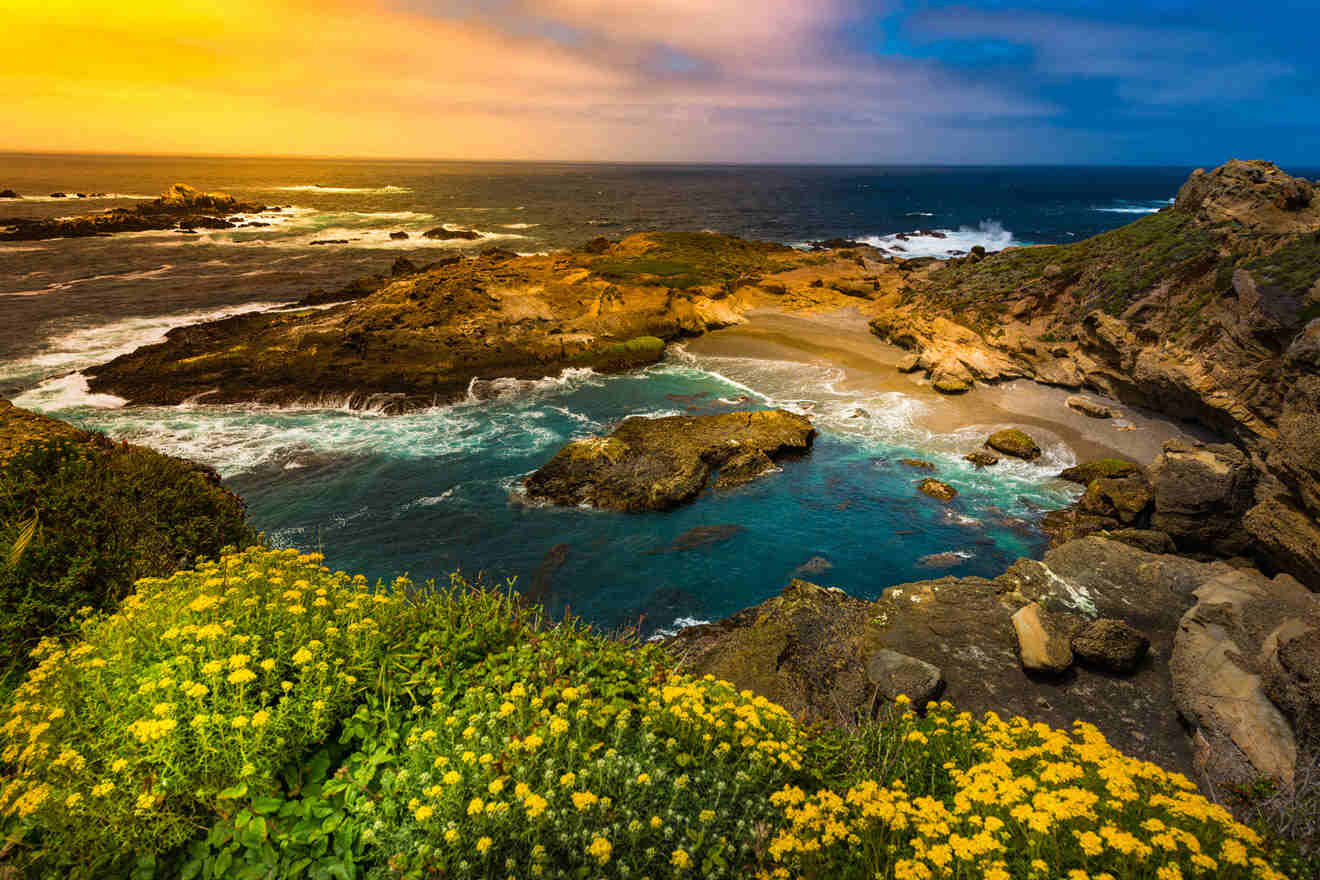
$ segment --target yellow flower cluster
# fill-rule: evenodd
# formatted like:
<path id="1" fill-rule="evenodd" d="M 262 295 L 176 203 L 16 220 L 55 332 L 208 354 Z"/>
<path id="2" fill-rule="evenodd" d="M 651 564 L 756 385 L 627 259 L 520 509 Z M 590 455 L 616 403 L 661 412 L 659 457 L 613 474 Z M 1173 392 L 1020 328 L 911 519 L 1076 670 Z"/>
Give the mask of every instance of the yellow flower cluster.
<path id="1" fill-rule="evenodd" d="M 357 677 L 376 668 L 383 640 L 378 622 L 399 599 L 371 593 L 364 580 L 328 572 L 319 555 L 251 548 L 163 579 L 143 579 L 117 612 L 85 621 L 80 640 L 66 646 L 47 639 L 32 654 L 39 662 L 15 694 L 0 730 L 0 758 L 17 769 L 0 792 L 0 814 L 75 852 L 79 846 L 115 851 L 127 845 L 145 852 L 156 852 L 193 832 L 187 819 L 229 787 L 269 777 L 290 753 L 324 736 L 357 689 Z"/>
<path id="2" fill-rule="evenodd" d="M 1071 880 L 1109 880 L 1132 877 L 1253 877 L 1262 880 L 1285 880 L 1263 858 L 1256 832 L 1234 821 L 1229 811 L 1204 799 L 1186 777 L 1126 756 L 1112 747 L 1094 726 L 1078 722 L 1072 734 L 1018 718 L 1005 721 L 990 713 L 979 723 L 945 703 L 931 705 L 924 721 L 905 711 L 893 732 L 914 754 L 911 765 L 939 767 L 939 757 L 947 757 L 929 794 L 913 794 L 900 778 L 888 784 L 868 779 L 840 794 L 824 789 L 811 796 L 792 786 L 771 796 L 787 823 L 770 844 L 769 854 L 782 867 L 768 877 L 837 869 L 841 876 L 892 876 L 898 880 L 929 880 L 946 877 L 1067 877 Z"/>

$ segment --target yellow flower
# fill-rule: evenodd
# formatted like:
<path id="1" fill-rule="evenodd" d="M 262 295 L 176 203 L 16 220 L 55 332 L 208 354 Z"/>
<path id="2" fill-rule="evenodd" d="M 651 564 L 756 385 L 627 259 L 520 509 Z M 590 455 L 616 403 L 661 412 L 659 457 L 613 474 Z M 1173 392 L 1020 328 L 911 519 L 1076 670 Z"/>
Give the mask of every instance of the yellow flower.
<path id="1" fill-rule="evenodd" d="M 227 679 L 231 684 L 243 684 L 254 680 L 257 676 L 249 669 L 245 667 L 236 670 L 230 673 Z"/>
<path id="2" fill-rule="evenodd" d="M 434 814 L 434 808 L 424 805 L 416 808 L 414 815 L 418 822 L 424 822 L 430 819 Z"/>
<path id="3" fill-rule="evenodd" d="M 603 865 L 610 861 L 612 853 L 612 845 L 609 840 L 603 837 L 598 836 L 594 838 L 587 851 L 589 855 L 593 856 L 599 864 Z"/>
<path id="4" fill-rule="evenodd" d="M 676 870 L 681 871 L 686 870 L 691 864 L 691 859 L 688 853 L 682 849 L 675 849 L 671 855 L 670 859 L 670 863 Z"/>
<path id="5" fill-rule="evenodd" d="M 599 799 L 594 793 L 587 791 L 585 792 L 574 792 L 571 797 L 574 806 L 580 811 L 584 811 L 597 803 Z"/>
<path id="6" fill-rule="evenodd" d="M 493 841 L 489 836 L 483 836 L 476 842 L 476 849 L 479 854 L 484 854 L 491 848 Z"/>
<path id="7" fill-rule="evenodd" d="M 546 799 L 534 793 L 527 795 L 524 801 L 525 810 L 528 818 L 537 818 L 543 814 L 547 808 L 548 804 Z"/>
<path id="8" fill-rule="evenodd" d="M 251 718 L 251 724 L 255 727 L 260 727 L 265 725 L 269 722 L 270 716 L 268 711 L 263 709 L 254 713 Z"/>

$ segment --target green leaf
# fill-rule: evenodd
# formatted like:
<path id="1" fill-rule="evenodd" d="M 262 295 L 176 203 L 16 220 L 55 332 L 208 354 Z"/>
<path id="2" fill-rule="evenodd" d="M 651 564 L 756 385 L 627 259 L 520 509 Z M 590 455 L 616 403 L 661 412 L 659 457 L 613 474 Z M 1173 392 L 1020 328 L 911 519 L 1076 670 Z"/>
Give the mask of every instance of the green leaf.
<path id="1" fill-rule="evenodd" d="M 221 799 L 237 799 L 246 796 L 248 790 L 246 783 L 241 782 L 237 784 L 221 791 L 218 796 Z"/>
<path id="2" fill-rule="evenodd" d="M 252 812 L 263 815 L 273 813 L 281 809 L 284 805 L 285 801 L 279 798 L 271 797 L 259 797 L 252 800 L 251 805 Z"/>

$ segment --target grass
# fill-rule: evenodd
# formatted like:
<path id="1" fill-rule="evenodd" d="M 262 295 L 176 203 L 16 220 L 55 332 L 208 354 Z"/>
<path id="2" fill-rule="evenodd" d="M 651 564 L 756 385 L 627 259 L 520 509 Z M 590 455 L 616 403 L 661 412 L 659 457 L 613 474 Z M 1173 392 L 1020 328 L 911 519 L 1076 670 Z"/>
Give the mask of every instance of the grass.
<path id="1" fill-rule="evenodd" d="M 644 253 L 626 257 L 604 256 L 591 262 L 592 271 L 603 278 L 619 283 L 659 285 L 675 289 L 685 289 L 713 284 L 728 286 L 754 282 L 760 274 L 774 271 L 785 255 L 792 255 L 792 250 L 776 244 L 748 241 L 721 234 L 670 232 L 649 236 L 656 244 Z"/>

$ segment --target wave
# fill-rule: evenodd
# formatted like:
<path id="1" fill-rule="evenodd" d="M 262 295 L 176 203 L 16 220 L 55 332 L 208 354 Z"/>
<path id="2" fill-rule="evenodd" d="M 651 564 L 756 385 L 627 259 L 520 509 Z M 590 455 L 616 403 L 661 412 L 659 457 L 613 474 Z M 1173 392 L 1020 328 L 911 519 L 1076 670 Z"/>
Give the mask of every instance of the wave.
<path id="1" fill-rule="evenodd" d="M 933 230 L 934 235 L 917 232 L 862 237 L 858 240 L 900 257 L 934 257 L 943 258 L 968 253 L 974 245 L 983 247 L 990 253 L 1026 243 L 1015 239 L 1012 233 L 997 220 L 984 220 L 975 227 L 963 226 L 956 230 L 948 229 Z"/>
<path id="2" fill-rule="evenodd" d="M 269 189 L 276 191 L 301 192 L 336 194 L 395 194 L 412 193 L 412 188 L 390 185 L 379 187 L 355 187 L 327 186 L 316 184 L 302 184 L 273 187 Z"/>
<path id="3" fill-rule="evenodd" d="M 4 200 L 0 205 L 9 204 L 20 205 L 25 202 L 56 203 L 74 203 L 115 200 L 152 200 L 158 197 L 153 195 L 110 193 L 101 193 L 80 198 L 75 195 L 63 197 L 41 196 L 24 196 L 15 200 Z"/>
<path id="4" fill-rule="evenodd" d="M 669 626 L 658 628 L 648 637 L 647 641 L 658 641 L 675 636 L 684 628 L 709 624 L 712 621 L 685 616 L 681 616 L 672 621 Z"/>
<path id="5" fill-rule="evenodd" d="M 78 285 L 95 282 L 112 280 L 125 281 L 134 281 L 155 279 L 167 274 L 175 268 L 172 264 L 165 264 L 155 269 L 124 273 L 110 273 L 71 279 L 64 281 L 50 283 L 45 288 L 13 291 L 0 291 L 0 297 L 9 296 L 37 296 L 70 289 Z"/>
<path id="6" fill-rule="evenodd" d="M 162 341 L 168 331 L 177 327 L 219 319 L 253 311 L 260 311 L 282 305 L 277 302 L 255 302 L 244 305 L 200 310 L 164 315 L 138 316 L 100 324 L 78 323 L 76 319 L 52 323 L 39 331 L 46 337 L 36 351 L 0 364 L 0 383 L 26 385 L 43 382 L 20 397 L 39 410 L 57 408 L 44 402 L 48 398 L 57 400 L 67 393 L 67 386 L 61 385 L 69 373 L 102 363 L 146 345 Z"/>
<path id="7" fill-rule="evenodd" d="M 909 212 L 904 216 L 915 216 L 932 217 L 936 215 L 932 212 L 915 211 L 913 212 Z"/>
<path id="8" fill-rule="evenodd" d="M 513 223 L 509 224 L 501 224 L 501 228 L 509 229 L 522 230 L 538 227 L 541 224 L 533 223 Z"/>
<path id="9" fill-rule="evenodd" d="M 1169 198 L 1164 200 L 1135 201 L 1121 202 L 1111 206 L 1095 206 L 1091 209 L 1097 212 L 1127 214 L 1150 214 L 1155 213 L 1170 205 L 1174 204 L 1175 199 Z"/>

